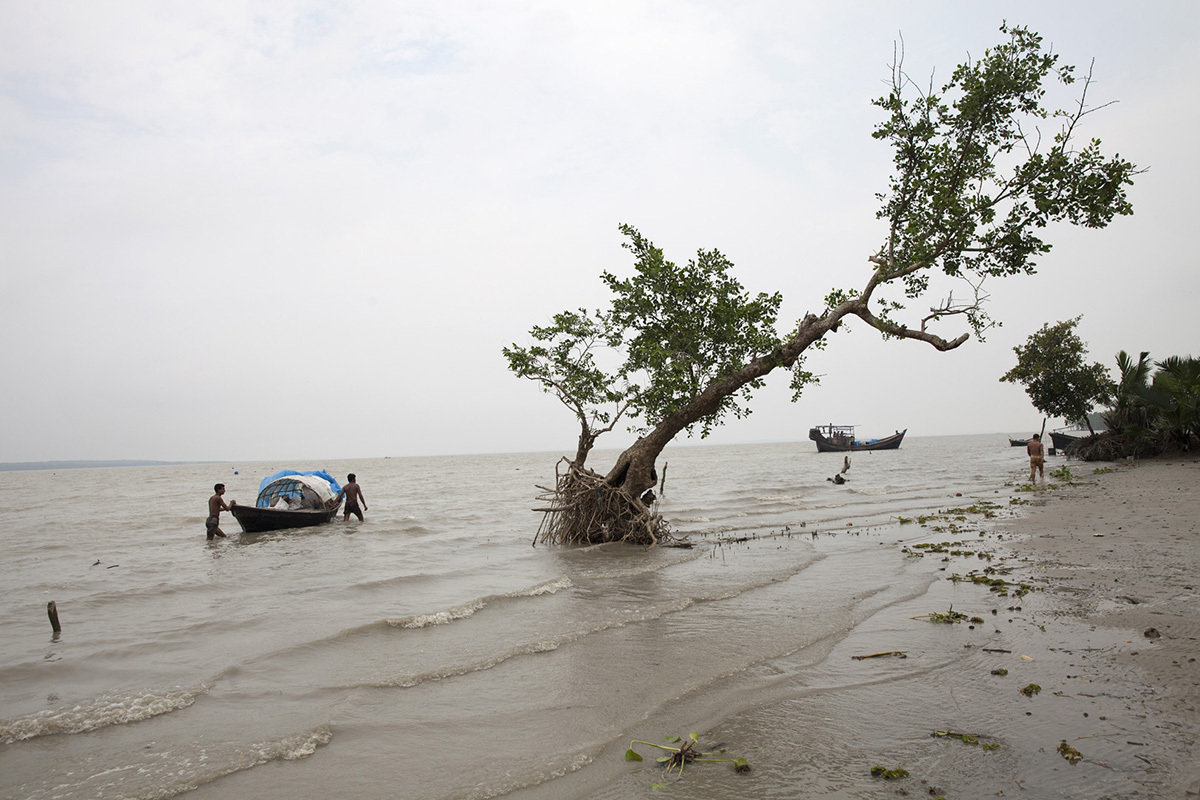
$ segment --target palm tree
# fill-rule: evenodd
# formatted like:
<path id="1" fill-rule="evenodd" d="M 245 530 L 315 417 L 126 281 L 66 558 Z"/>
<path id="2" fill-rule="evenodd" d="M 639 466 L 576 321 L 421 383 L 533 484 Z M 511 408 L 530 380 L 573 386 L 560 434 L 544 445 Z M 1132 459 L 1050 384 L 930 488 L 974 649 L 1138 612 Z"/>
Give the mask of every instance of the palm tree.
<path id="1" fill-rule="evenodd" d="M 1148 351 L 1142 351 L 1136 363 L 1125 350 L 1118 352 L 1116 360 L 1120 377 L 1117 386 L 1112 407 L 1103 416 L 1108 430 L 1114 434 L 1127 436 L 1132 439 L 1139 440 L 1149 436 L 1153 417 L 1146 395 L 1149 384 L 1151 364 Z"/>
<path id="2" fill-rule="evenodd" d="M 1187 448 L 1192 438 L 1200 435 L 1200 358 L 1172 356 L 1158 363 L 1158 367 L 1146 397 L 1154 406 L 1159 415 L 1160 429 L 1167 442 Z"/>

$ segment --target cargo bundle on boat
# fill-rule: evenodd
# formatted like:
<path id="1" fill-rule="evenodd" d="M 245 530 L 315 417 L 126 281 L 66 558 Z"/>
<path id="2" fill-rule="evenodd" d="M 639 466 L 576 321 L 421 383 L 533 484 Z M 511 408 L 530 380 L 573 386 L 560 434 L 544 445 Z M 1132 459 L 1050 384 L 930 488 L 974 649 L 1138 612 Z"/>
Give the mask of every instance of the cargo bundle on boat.
<path id="1" fill-rule="evenodd" d="M 808 437 L 816 443 L 818 452 L 864 451 L 898 449 L 908 429 L 897 432 L 890 436 L 878 439 L 860 440 L 855 437 L 854 425 L 833 425 L 811 427 Z"/>
<path id="2" fill-rule="evenodd" d="M 244 532 L 251 533 L 312 526 L 328 522 L 334 517 L 340 505 L 339 495 L 341 488 L 335 479 L 322 470 L 299 472 L 292 470 L 283 470 L 265 478 L 260 485 L 260 490 L 255 506 L 231 505 L 231 512 Z"/>

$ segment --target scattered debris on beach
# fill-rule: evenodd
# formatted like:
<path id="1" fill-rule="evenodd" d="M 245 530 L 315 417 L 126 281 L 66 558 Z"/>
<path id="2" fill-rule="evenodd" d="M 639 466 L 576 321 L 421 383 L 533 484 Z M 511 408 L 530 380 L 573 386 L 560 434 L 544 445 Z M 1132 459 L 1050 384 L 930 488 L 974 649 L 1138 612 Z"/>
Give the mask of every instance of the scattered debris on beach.
<path id="1" fill-rule="evenodd" d="M 956 731 L 946 730 L 936 730 L 931 733 L 931 737 L 956 739 L 967 745 L 974 746 L 978 746 L 985 750 L 994 750 L 999 749 L 1000 744 L 996 742 L 987 742 L 982 740 L 990 738 L 979 734 L 970 734 Z"/>
<path id="2" fill-rule="evenodd" d="M 954 611 L 951 605 L 947 612 L 931 612 L 927 614 L 911 617 L 911 619 L 918 620 L 923 619 L 933 623 L 953 624 L 967 620 L 968 616 L 963 613 Z"/>
<path id="3" fill-rule="evenodd" d="M 677 772 L 677 778 L 682 777 L 686 765 L 699 762 L 716 763 L 730 763 L 735 772 L 743 774 L 751 771 L 751 767 L 745 758 L 720 758 L 712 757 L 726 752 L 722 744 L 714 745 L 711 751 L 699 751 L 698 746 L 698 732 L 692 732 L 687 739 L 677 736 L 668 736 L 664 745 L 640 740 L 632 740 L 625 754 L 625 761 L 642 761 L 643 757 L 633 749 L 636 744 L 644 745 L 671 753 L 659 757 L 655 760 L 663 766 L 662 778 L 667 779 L 673 770 Z M 654 783 L 652 789 L 661 789 L 667 787 L 666 783 Z"/>
<path id="4" fill-rule="evenodd" d="M 1082 753 L 1067 743 L 1065 739 L 1060 742 L 1057 748 L 1057 752 L 1070 763 L 1074 764 L 1083 759 Z"/>
<path id="5" fill-rule="evenodd" d="M 862 655 L 850 656 L 854 660 L 862 660 L 888 657 L 903 658 L 907 658 L 907 654 L 906 651 L 894 650 L 892 651 L 886 651 Z"/>

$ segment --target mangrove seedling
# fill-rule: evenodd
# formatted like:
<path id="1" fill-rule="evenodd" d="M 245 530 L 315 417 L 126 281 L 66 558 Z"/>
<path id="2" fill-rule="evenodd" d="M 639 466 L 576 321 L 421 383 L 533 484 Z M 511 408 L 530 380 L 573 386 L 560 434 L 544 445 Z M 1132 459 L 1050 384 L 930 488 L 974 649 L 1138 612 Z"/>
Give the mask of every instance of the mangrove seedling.
<path id="1" fill-rule="evenodd" d="M 1028 697 L 1033 697 L 1041 691 L 1041 686 L 1035 683 L 1031 683 L 1019 690 L 1022 694 Z"/>
<path id="2" fill-rule="evenodd" d="M 871 768 L 870 774 L 874 777 L 881 778 L 885 780 L 890 780 L 901 779 L 909 777 L 909 772 L 902 768 L 898 768 L 888 769 L 882 766 L 876 766 Z"/>
<path id="3" fill-rule="evenodd" d="M 643 757 L 634 750 L 634 744 L 640 744 L 666 751 L 671 754 L 661 756 L 656 759 L 657 763 L 664 765 L 662 777 L 667 778 L 672 771 L 677 771 L 677 777 L 682 776 L 685 765 L 698 762 L 721 763 L 731 763 L 735 772 L 746 773 L 750 771 L 750 767 L 745 758 L 715 758 L 711 756 L 726 752 L 719 745 L 712 751 L 698 751 L 698 733 L 692 732 L 686 741 L 677 736 L 667 737 L 667 744 L 660 744 L 639 740 L 632 740 L 625 754 L 625 761 L 642 761 Z M 662 788 L 661 784 L 655 784 L 655 788 Z"/>

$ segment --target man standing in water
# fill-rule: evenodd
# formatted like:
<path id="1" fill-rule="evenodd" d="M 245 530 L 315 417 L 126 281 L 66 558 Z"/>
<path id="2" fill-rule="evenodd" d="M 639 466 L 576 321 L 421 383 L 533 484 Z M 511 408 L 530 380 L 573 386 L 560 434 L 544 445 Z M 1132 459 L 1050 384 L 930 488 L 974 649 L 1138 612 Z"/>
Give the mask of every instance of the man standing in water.
<path id="1" fill-rule="evenodd" d="M 226 534 L 219 529 L 219 515 L 222 510 L 227 511 L 231 510 L 230 506 L 226 504 L 222 497 L 226 490 L 224 483 L 216 483 L 214 487 L 214 494 L 208 499 L 208 516 L 206 520 L 206 529 L 207 539 L 211 541 L 215 537 L 226 538 Z"/>
<path id="2" fill-rule="evenodd" d="M 356 476 L 353 472 L 347 475 L 347 482 L 336 497 L 335 502 L 345 497 L 344 521 L 348 521 L 352 512 L 360 521 L 364 521 L 363 511 L 367 510 L 365 498 L 360 488 L 356 482 Z"/>
<path id="3" fill-rule="evenodd" d="M 1027 452 L 1029 456 L 1031 473 L 1030 478 L 1030 483 L 1034 485 L 1035 479 L 1035 473 L 1040 475 L 1044 484 L 1044 447 L 1040 439 L 1040 434 L 1034 434 L 1032 438 L 1027 445 Z"/>

